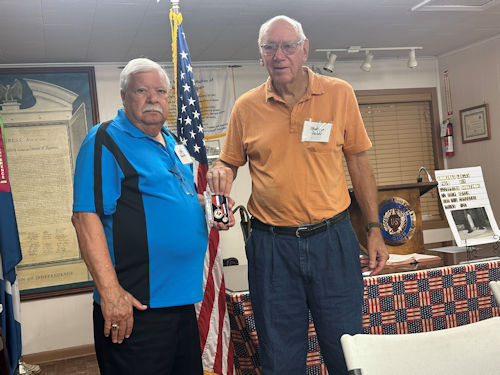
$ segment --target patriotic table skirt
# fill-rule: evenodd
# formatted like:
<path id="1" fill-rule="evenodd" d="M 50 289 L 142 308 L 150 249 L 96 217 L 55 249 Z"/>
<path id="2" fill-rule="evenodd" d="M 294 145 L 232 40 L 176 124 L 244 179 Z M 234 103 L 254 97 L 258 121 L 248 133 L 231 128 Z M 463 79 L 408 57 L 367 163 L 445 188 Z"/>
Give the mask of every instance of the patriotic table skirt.
<path id="1" fill-rule="evenodd" d="M 488 282 L 500 280 L 500 260 L 480 263 L 452 266 L 420 271 L 368 277 L 364 279 L 365 287 L 363 309 L 363 332 L 371 334 L 395 334 L 424 332 L 454 327 L 486 319 L 495 316 L 500 316 L 500 309 L 491 293 Z M 240 292 L 236 293 L 226 292 L 226 300 L 230 317 L 231 333 L 235 354 L 234 364 L 238 375 L 261 375 L 258 347 L 258 340 L 250 298 L 248 292 Z M 307 362 L 307 375 L 328 375 L 320 350 L 311 316 L 310 315 Z"/>

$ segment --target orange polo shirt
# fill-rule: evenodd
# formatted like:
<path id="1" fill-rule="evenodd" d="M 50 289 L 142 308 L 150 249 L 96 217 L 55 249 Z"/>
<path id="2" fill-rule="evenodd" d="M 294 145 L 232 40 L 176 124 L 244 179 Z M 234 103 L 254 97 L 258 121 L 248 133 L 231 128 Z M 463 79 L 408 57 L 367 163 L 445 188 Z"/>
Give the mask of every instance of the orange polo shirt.
<path id="1" fill-rule="evenodd" d="M 281 226 L 293 226 L 320 222 L 345 210 L 350 203 L 342 161 L 342 154 L 355 154 L 370 149 L 371 143 L 366 132 L 352 87 L 344 81 L 335 78 L 316 75 L 309 69 L 304 67 L 308 72 L 308 87 L 306 93 L 291 110 L 273 89 L 270 78 L 265 83 L 241 96 L 236 102 L 231 114 L 224 146 L 220 154 L 222 160 L 234 166 L 243 166 L 248 159 L 252 185 L 252 190 L 248 205 L 249 212 L 264 223 Z M 304 121 L 332 123 L 328 142 L 301 142 Z"/>

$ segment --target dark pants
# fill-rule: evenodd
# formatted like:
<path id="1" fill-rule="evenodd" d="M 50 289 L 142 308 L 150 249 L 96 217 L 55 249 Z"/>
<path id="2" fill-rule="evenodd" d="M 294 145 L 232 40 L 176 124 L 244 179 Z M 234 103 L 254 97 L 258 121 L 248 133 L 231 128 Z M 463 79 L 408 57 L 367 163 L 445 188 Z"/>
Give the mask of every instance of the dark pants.
<path id="1" fill-rule="evenodd" d="M 346 218 L 332 225 L 325 231 L 306 238 L 298 238 L 291 235 L 277 234 L 272 230 L 253 229 L 246 246 L 250 295 L 255 318 L 263 375 L 302 375 L 306 373 L 306 355 L 308 347 L 308 310 L 311 311 L 321 350 L 330 374 L 335 375 L 348 374 L 340 342 L 341 335 L 345 333 L 353 334 L 362 333 L 362 317 L 363 283 L 359 255 L 359 245 L 349 219 Z"/>
<path id="2" fill-rule="evenodd" d="M 96 353 L 101 375 L 139 375 L 146 374 L 169 375 L 202 375 L 201 350 L 195 310 L 193 305 L 150 309 L 144 311 L 134 310 L 134 326 L 130 338 L 124 340 L 122 344 L 114 344 L 111 340 L 111 334 L 107 339 L 104 335 L 104 321 L 100 306 L 94 302 L 94 337 Z"/>

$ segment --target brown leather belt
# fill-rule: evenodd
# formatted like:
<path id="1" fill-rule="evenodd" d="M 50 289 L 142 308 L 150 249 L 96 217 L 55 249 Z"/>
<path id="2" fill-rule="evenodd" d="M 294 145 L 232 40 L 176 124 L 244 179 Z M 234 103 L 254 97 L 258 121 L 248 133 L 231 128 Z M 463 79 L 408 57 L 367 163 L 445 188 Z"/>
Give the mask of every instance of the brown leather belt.
<path id="1" fill-rule="evenodd" d="M 342 212 L 338 214 L 331 218 L 325 220 L 319 223 L 314 224 L 310 224 L 299 226 L 274 226 L 266 224 L 254 217 L 251 218 L 251 227 L 257 229 L 269 231 L 270 230 L 275 233 L 280 234 L 296 236 L 298 238 L 304 238 L 323 232 L 328 228 L 328 224 L 333 225 L 338 222 L 347 217 L 348 217 L 348 211 L 347 209 Z"/>

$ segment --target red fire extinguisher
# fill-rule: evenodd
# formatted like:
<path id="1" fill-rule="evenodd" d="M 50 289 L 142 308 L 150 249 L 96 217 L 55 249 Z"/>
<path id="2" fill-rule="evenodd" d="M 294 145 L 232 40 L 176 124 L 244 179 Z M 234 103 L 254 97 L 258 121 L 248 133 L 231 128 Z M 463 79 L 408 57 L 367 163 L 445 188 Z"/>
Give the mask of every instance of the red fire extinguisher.
<path id="1" fill-rule="evenodd" d="M 445 122 L 446 122 L 446 133 L 444 139 L 445 150 L 446 156 L 453 156 L 454 154 L 453 133 L 453 128 L 452 124 L 448 118 Z"/>

